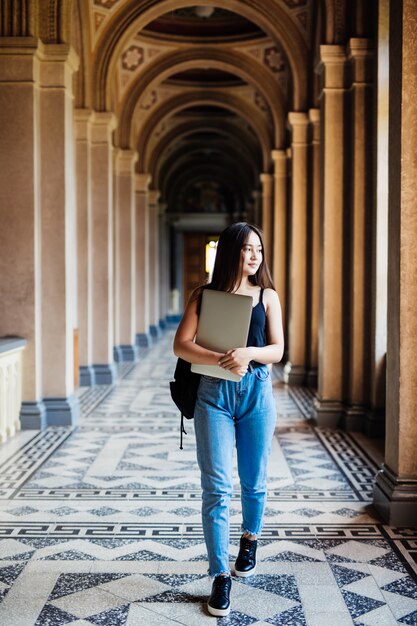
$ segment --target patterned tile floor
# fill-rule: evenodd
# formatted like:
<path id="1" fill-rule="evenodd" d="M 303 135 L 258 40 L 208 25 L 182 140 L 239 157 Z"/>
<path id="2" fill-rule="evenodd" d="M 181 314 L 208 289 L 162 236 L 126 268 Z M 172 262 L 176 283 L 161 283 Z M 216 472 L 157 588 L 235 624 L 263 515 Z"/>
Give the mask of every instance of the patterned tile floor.
<path id="1" fill-rule="evenodd" d="M 377 467 L 347 433 L 314 428 L 309 421 L 308 393 L 289 390 L 279 381 L 274 384 L 278 417 L 269 470 L 269 493 L 257 576 L 233 580 L 231 615 L 217 620 L 206 613 L 205 603 L 210 587 L 200 516 L 200 491 L 192 424 L 187 422 L 184 450 L 179 450 L 179 417 L 169 398 L 168 384 L 175 362 L 171 349 L 173 331 L 168 331 L 136 366 L 122 366 L 119 384 L 79 390 L 83 416 L 77 429 L 56 428 L 22 433 L 0 449 L 0 625 L 13 626 L 105 625 L 110 626 L 190 626 L 216 623 L 220 626 L 272 625 L 299 626 L 386 626 L 417 623 L 417 528 L 392 528 L 380 523 L 371 507 L 372 487 Z M 237 555 L 240 530 L 240 507 L 237 481 L 231 508 L 231 560 Z"/>

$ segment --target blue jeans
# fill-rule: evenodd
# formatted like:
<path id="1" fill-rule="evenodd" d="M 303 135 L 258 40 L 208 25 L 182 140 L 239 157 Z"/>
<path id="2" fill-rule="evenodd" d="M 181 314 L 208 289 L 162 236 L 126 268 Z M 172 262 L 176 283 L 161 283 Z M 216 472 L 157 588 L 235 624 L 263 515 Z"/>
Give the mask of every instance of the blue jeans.
<path id="1" fill-rule="evenodd" d="M 201 471 L 202 499 L 202 523 L 209 561 L 209 572 L 213 576 L 229 571 L 229 506 L 232 493 L 232 463 L 233 449 L 236 441 L 238 471 L 241 488 L 242 518 L 242 530 L 257 535 L 261 532 L 267 492 L 266 479 L 267 466 L 276 419 L 276 412 L 269 369 L 266 365 L 249 370 L 239 383 L 206 376 L 201 377 L 194 416 L 198 463 Z"/>

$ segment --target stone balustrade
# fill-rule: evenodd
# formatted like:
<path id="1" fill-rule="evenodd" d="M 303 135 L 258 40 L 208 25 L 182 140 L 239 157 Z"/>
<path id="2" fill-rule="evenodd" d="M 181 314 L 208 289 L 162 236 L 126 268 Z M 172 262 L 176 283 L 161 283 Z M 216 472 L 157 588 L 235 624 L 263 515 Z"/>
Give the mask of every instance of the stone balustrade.
<path id="1" fill-rule="evenodd" d="M 0 338 L 0 443 L 5 441 L 10 437 L 20 430 L 20 412 L 22 397 L 22 353 L 26 345 L 26 340 L 16 337 Z"/>

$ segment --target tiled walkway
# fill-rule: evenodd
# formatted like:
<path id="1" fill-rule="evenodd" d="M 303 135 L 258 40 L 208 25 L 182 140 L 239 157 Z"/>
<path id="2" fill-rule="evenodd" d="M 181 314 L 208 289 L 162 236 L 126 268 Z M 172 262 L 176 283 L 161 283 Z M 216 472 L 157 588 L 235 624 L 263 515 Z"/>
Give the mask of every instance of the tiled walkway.
<path id="1" fill-rule="evenodd" d="M 216 619 L 206 614 L 205 601 L 210 588 L 200 517 L 200 492 L 192 425 L 187 422 L 184 450 L 179 450 L 179 417 L 169 398 L 168 385 L 175 361 L 171 351 L 172 330 L 133 369 L 125 368 L 118 386 L 82 390 L 83 417 L 78 429 L 50 428 L 43 432 L 25 432 L 0 449 L 0 624 L 7 626 L 43 626 L 54 625 L 159 626 L 216 624 Z M 303 407 L 303 394 L 290 394 L 280 382 L 275 385 L 278 419 L 269 472 L 269 494 L 257 576 L 233 581 L 232 598 L 233 610 L 228 618 L 217 619 L 218 626 L 275 625 L 325 626 L 417 624 L 417 528 L 388 528 L 377 521 L 370 505 L 376 467 L 346 433 L 311 428 L 298 407 Z M 231 559 L 237 554 L 240 520 L 240 506 L 237 488 L 231 507 Z"/>

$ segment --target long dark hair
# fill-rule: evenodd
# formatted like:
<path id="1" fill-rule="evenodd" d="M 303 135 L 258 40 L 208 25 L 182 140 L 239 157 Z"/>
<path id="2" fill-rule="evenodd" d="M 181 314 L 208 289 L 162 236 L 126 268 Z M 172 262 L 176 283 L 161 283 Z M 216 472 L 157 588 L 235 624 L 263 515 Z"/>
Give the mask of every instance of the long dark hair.
<path id="1" fill-rule="evenodd" d="M 258 285 L 262 288 L 274 288 L 274 286 L 265 256 L 262 232 L 255 226 L 242 221 L 231 225 L 222 231 L 219 238 L 214 268 L 211 282 L 197 289 L 194 296 L 200 300 L 203 289 L 210 289 L 228 292 L 232 292 L 240 282 L 241 278 L 241 252 L 252 231 L 259 237 L 262 248 L 262 261 L 256 273 L 252 276 L 248 277 L 249 282 L 254 285 Z"/>

